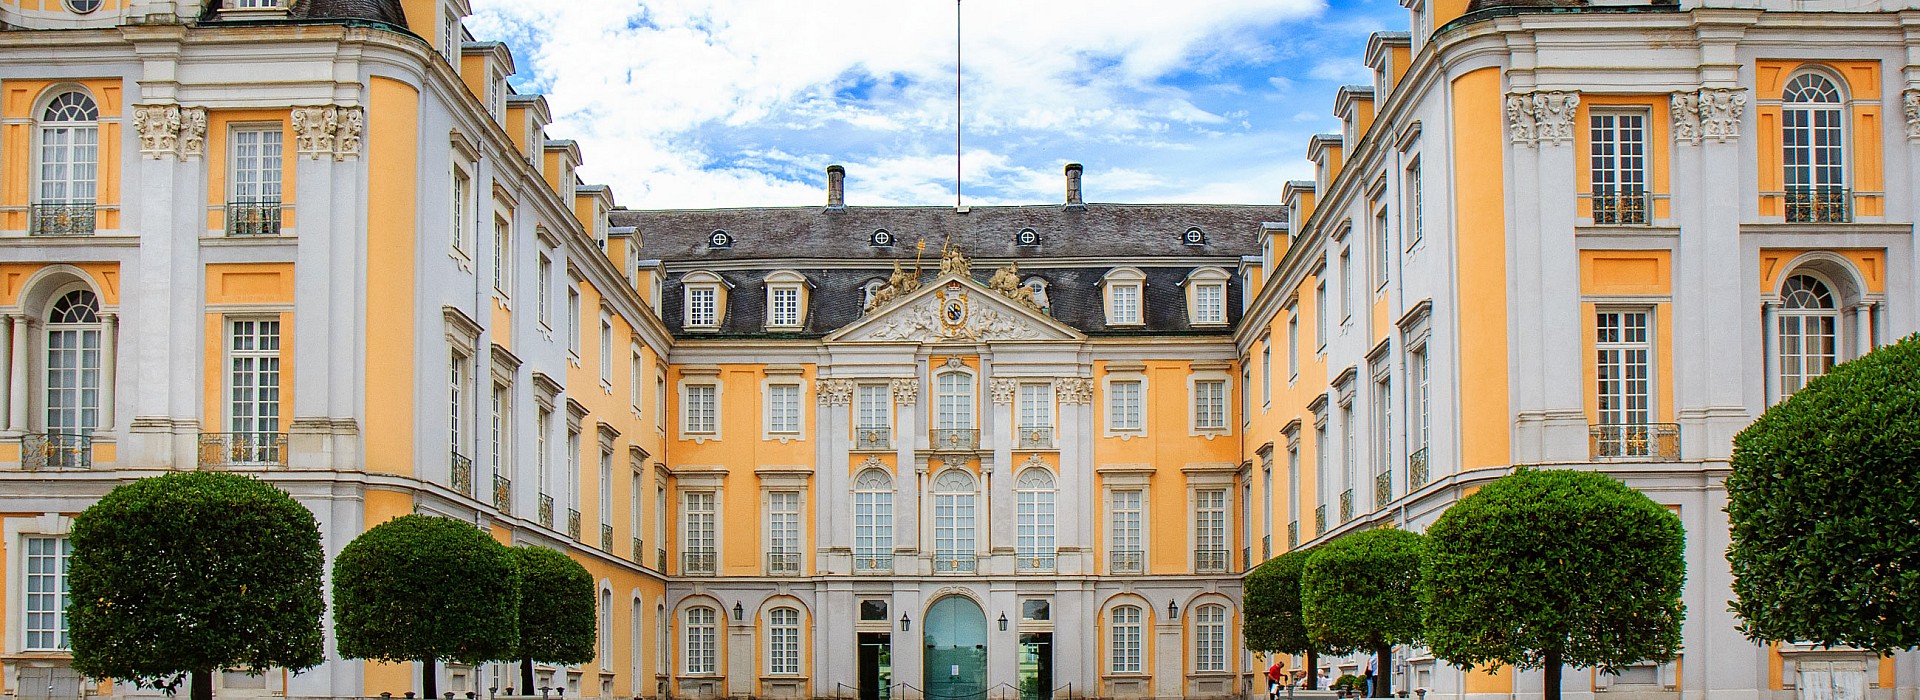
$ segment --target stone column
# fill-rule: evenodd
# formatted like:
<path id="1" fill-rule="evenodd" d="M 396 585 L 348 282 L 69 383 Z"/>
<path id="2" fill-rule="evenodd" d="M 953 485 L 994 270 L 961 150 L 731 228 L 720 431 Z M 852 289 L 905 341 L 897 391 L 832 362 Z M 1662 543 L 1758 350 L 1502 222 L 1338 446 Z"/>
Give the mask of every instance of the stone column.
<path id="1" fill-rule="evenodd" d="M 844 503 L 850 495 L 850 431 L 849 408 L 855 387 L 850 379 L 825 379 L 816 382 L 817 411 L 815 424 L 817 477 L 814 497 L 816 530 L 814 534 L 816 570 L 825 573 L 850 573 L 852 562 L 845 556 L 850 550 L 851 521 L 848 507 L 830 507 L 826 504 Z"/>
<path id="2" fill-rule="evenodd" d="M 111 433 L 116 428 L 115 414 L 115 369 L 118 361 L 117 346 L 117 338 L 119 322 L 117 314 L 105 313 L 99 315 L 103 325 L 101 345 L 100 394 L 100 410 L 97 427 L 103 431 Z"/>
<path id="3" fill-rule="evenodd" d="M 991 408 L 987 427 L 991 430 L 992 450 L 991 463 L 982 463 L 982 472 L 987 499 L 989 522 L 984 543 L 997 567 L 1005 557 L 1015 556 L 1017 511 L 1013 488 L 1017 478 L 1012 452 L 1015 437 L 1013 405 L 1018 388 L 1016 380 L 1009 378 L 995 378 L 990 381 Z M 1007 573 L 1012 572 L 1012 568 L 983 569 L 982 572 Z"/>
<path id="4" fill-rule="evenodd" d="M 8 430 L 15 433 L 27 431 L 28 426 L 28 383 L 31 372 L 28 356 L 28 318 L 23 315 L 12 315 L 11 320 L 11 371 L 9 379 L 9 397 Z"/>
<path id="5" fill-rule="evenodd" d="M 914 575 L 919 573 L 918 564 L 921 547 L 919 536 L 920 495 L 923 491 L 924 474 L 918 466 L 914 451 L 918 442 L 917 407 L 919 382 L 912 378 L 894 378 L 889 384 L 896 409 L 894 443 L 896 450 L 894 481 L 895 488 L 893 521 L 895 553 L 894 570 L 896 575 Z"/>
<path id="6" fill-rule="evenodd" d="M 14 364 L 11 351 L 15 336 L 12 323 L 0 320 L 0 347 L 8 348 L 7 362 L 0 369 L 0 386 L 6 386 L 10 387 L 13 374 L 26 371 L 25 368 Z M 13 403 L 10 391 L 0 394 L 0 417 L 11 416 L 11 407 Z"/>
<path id="7" fill-rule="evenodd" d="M 1855 357 L 1863 355 L 1871 351 L 1874 347 L 1873 316 L 1872 312 L 1874 304 L 1864 301 L 1854 306 L 1853 310 L 1855 318 L 1856 334 Z"/>
<path id="8" fill-rule="evenodd" d="M 1775 353 L 1779 341 L 1777 337 L 1779 303 L 1775 300 L 1762 303 L 1762 355 L 1761 371 L 1764 406 L 1771 406 L 1777 399 L 1777 383 Z"/>

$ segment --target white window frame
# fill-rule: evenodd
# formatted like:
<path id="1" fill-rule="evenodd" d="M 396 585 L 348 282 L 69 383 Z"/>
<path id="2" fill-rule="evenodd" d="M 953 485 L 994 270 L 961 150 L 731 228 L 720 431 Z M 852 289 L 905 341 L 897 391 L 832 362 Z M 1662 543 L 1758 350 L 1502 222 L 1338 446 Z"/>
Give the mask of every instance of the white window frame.
<path id="1" fill-rule="evenodd" d="M 255 436 L 281 433 L 280 415 L 284 405 L 282 353 L 285 343 L 280 316 L 276 315 L 260 316 L 230 316 L 223 319 L 225 328 L 226 368 L 224 375 L 225 414 L 226 426 L 229 432 L 249 435 L 235 439 L 249 441 L 240 444 L 256 448 L 247 452 L 256 452 L 269 443 L 252 441 Z M 244 348 L 240 347 L 241 324 L 249 324 L 252 329 L 245 336 L 254 341 Z M 243 376 L 250 377 L 252 384 L 243 388 L 237 381 Z M 251 415 L 241 415 L 240 407 L 249 405 Z M 272 340 L 272 348 L 260 347 L 268 337 Z M 242 399 L 242 389 L 253 392 L 250 397 Z M 269 404 L 273 408 L 270 414 L 264 410 Z M 262 329 L 271 326 L 271 332 Z"/>
<path id="2" fill-rule="evenodd" d="M 1650 141 L 1650 117 L 1646 109 L 1596 109 L 1590 112 L 1587 125 L 1589 140 L 1588 167 L 1590 195 L 1597 197 L 1605 195 L 1620 197 L 1636 195 L 1647 196 L 1650 190 L 1650 177 L 1648 160 L 1651 156 Z M 1629 223 L 1642 224 L 1651 222 L 1651 211 L 1641 213 L 1647 219 L 1630 222 L 1624 221 L 1608 222 L 1614 224 Z M 1625 136 L 1629 132 L 1638 134 L 1637 138 Z"/>
<path id="3" fill-rule="evenodd" d="M 227 201 L 288 204 L 283 200 L 286 165 L 284 135 L 284 125 L 278 122 L 232 124 L 229 129 Z M 253 147 L 259 150 L 251 156 L 245 153 L 245 143 L 248 135 L 255 135 L 260 141 Z M 258 166 L 248 167 L 242 162 L 250 157 L 258 161 Z M 252 173 L 252 178 L 242 178 L 243 173 Z"/>
<path id="4" fill-rule="evenodd" d="M 1198 673 L 1223 673 L 1227 671 L 1227 608 L 1219 603 L 1209 602 L 1194 605 L 1194 622 L 1195 656 L 1194 671 Z"/>
<path id="5" fill-rule="evenodd" d="M 1793 270 L 1782 279 L 1782 293 L 1773 328 L 1773 355 L 1769 360 L 1774 369 L 1776 400 L 1784 400 L 1813 380 L 1829 372 L 1844 358 L 1841 348 L 1842 319 L 1839 287 L 1824 277 L 1803 268 Z M 1787 290 L 1785 286 L 1800 277 L 1805 277 L 1819 284 L 1827 294 L 1826 307 L 1789 305 L 1790 297 L 1799 290 Z M 1809 341 L 1824 340 L 1824 351 L 1809 349 Z M 1799 370 L 1789 373 L 1789 359 L 1795 360 Z"/>
<path id="6" fill-rule="evenodd" d="M 892 415 L 893 405 L 890 386 L 884 383 L 864 383 L 856 385 L 855 406 L 855 424 L 857 429 L 890 429 L 892 425 Z"/>
<path id="7" fill-rule="evenodd" d="M 703 377 L 698 379 L 683 379 L 680 384 L 680 404 L 679 439 L 700 442 L 721 439 L 721 409 L 724 384 L 716 378 Z M 695 406 L 695 398 L 711 393 L 711 410 L 695 411 L 706 406 Z"/>
<path id="8" fill-rule="evenodd" d="M 719 612 L 717 608 L 702 605 L 688 608 L 684 613 L 685 635 L 683 642 L 684 676 L 709 676 L 718 674 L 716 662 Z"/>
<path id="9" fill-rule="evenodd" d="M 1406 249 L 1411 250 L 1423 240 L 1424 232 L 1423 212 L 1424 206 L 1422 159 L 1418 154 L 1409 158 L 1403 181 L 1403 198 L 1405 202 L 1402 218 Z"/>
<path id="10" fill-rule="evenodd" d="M 805 429 L 803 404 L 804 388 L 800 381 L 786 378 L 765 380 L 762 385 L 763 440 L 777 440 L 783 442 L 803 438 Z"/>
<path id="11" fill-rule="evenodd" d="M 1794 73 L 1786 82 L 1788 86 L 1806 76 L 1818 77 L 1830 84 L 1836 93 L 1836 101 L 1791 101 L 1783 91 L 1781 110 L 1783 185 L 1790 190 L 1795 187 L 1822 188 L 1845 188 L 1849 186 L 1851 157 L 1847 81 L 1820 71 L 1805 70 Z M 1822 135 L 1837 141 L 1837 145 L 1823 147 L 1817 143 Z M 1838 163 L 1821 162 L 1822 151 Z M 1797 149 L 1803 152 L 1797 165 L 1792 153 Z M 1796 131 L 1804 132 L 1799 140 L 1801 145 L 1796 145 L 1794 135 Z M 1800 172 L 1798 179 L 1794 176 L 1797 168 Z"/>
<path id="12" fill-rule="evenodd" d="M 1645 425 L 1654 422 L 1657 389 L 1655 359 L 1657 348 L 1655 339 L 1656 309 L 1648 306 L 1627 307 L 1601 306 L 1595 309 L 1593 320 L 1595 327 L 1595 414 L 1597 423 L 1603 425 Z M 1611 316 L 1617 333 L 1611 339 L 1606 331 Z M 1644 375 L 1638 378 L 1630 376 L 1636 366 Z M 1638 323 L 1636 339 L 1634 323 L 1636 315 Z"/>
<path id="13" fill-rule="evenodd" d="M 582 295 L 577 285 L 569 283 L 567 291 L 567 334 L 568 350 L 571 356 L 572 364 L 577 367 L 582 356 L 581 317 L 584 312 Z"/>
<path id="14" fill-rule="evenodd" d="M 854 481 L 853 516 L 854 533 L 853 546 L 856 560 L 889 559 L 894 555 L 893 530 L 893 497 L 894 483 L 891 475 L 880 469 L 870 468 L 862 471 Z M 882 571 L 891 571 L 891 567 L 880 567 Z"/>
<path id="15" fill-rule="evenodd" d="M 492 280 L 494 291 L 504 300 L 511 299 L 513 275 L 513 236 L 512 211 L 496 211 L 494 223 L 494 242 Z"/>
<path id="16" fill-rule="evenodd" d="M 718 556 L 719 535 L 718 492 L 710 490 L 681 491 L 680 544 L 682 553 L 704 553 L 714 555 L 714 571 L 705 573 L 718 573 L 719 565 Z M 686 573 L 683 559 L 682 574 Z"/>
<path id="17" fill-rule="evenodd" d="M 801 554 L 804 550 L 804 531 L 802 520 L 804 511 L 803 498 L 800 491 L 783 489 L 766 491 L 766 518 L 765 522 L 766 552 L 774 554 Z"/>
<path id="18" fill-rule="evenodd" d="M 602 388 L 605 393 L 610 394 L 613 386 L 612 378 L 613 372 L 612 350 L 613 340 L 613 322 L 611 313 L 603 306 L 599 315 L 599 341 L 596 350 L 599 357 L 599 377 Z"/>
<path id="19" fill-rule="evenodd" d="M 545 330 L 551 330 L 552 301 L 551 288 L 553 284 L 553 262 L 547 253 L 543 251 L 538 256 L 537 262 L 536 319 L 540 327 Z"/>
<path id="20" fill-rule="evenodd" d="M 1135 675 L 1143 673 L 1143 651 L 1145 634 L 1143 629 L 1149 618 L 1144 606 L 1129 603 L 1115 606 L 1109 614 L 1109 656 L 1108 663 L 1109 673 L 1116 675 Z"/>
<path id="21" fill-rule="evenodd" d="M 1054 396 L 1052 384 L 1048 382 L 1021 382 L 1017 385 L 1016 404 L 1016 429 L 1022 430 L 1037 429 L 1053 430 L 1054 426 Z"/>
<path id="22" fill-rule="evenodd" d="M 774 607 L 768 612 L 767 673 L 771 676 L 791 676 L 800 675 L 802 650 L 801 633 L 801 623 L 802 615 L 798 608 L 787 606 Z"/>
<path id="23" fill-rule="evenodd" d="M 1111 487 L 1106 494 L 1107 514 L 1107 535 L 1109 552 L 1138 551 L 1141 557 L 1141 568 L 1138 573 L 1143 574 L 1150 570 L 1147 559 L 1149 551 L 1147 493 L 1144 487 Z M 1112 571 L 1111 555 L 1106 567 L 1102 570 Z"/>
<path id="24" fill-rule="evenodd" d="M 1044 558 L 1049 564 L 1032 568 L 1044 570 L 1054 570 L 1053 561 L 1058 551 L 1057 538 L 1057 510 L 1058 492 L 1057 481 L 1051 472 L 1042 467 L 1029 467 L 1021 471 L 1015 483 L 1016 515 L 1016 557 L 1021 563 Z"/>
<path id="25" fill-rule="evenodd" d="M 1126 438 L 1146 435 L 1148 429 L 1148 402 L 1149 392 L 1147 375 L 1140 371 L 1112 372 L 1103 378 L 1103 412 L 1105 436 Z"/>
<path id="26" fill-rule="evenodd" d="M 804 326 L 807 297 L 804 289 L 806 278 L 794 272 L 782 270 L 768 275 L 765 282 L 766 304 L 765 326 L 768 330 L 785 331 L 797 331 Z"/>
<path id="27" fill-rule="evenodd" d="M 1191 374 L 1188 379 L 1190 435 L 1203 435 L 1208 437 L 1229 434 L 1231 423 L 1228 396 L 1232 388 L 1228 375 L 1223 371 L 1198 371 Z"/>
<path id="28" fill-rule="evenodd" d="M 630 345 L 629 382 L 629 400 L 630 408 L 636 419 L 643 416 L 643 377 L 645 364 L 643 354 L 639 345 Z"/>
<path id="29" fill-rule="evenodd" d="M 683 298 L 683 308 L 682 321 L 683 329 L 691 331 L 717 331 L 724 320 L 726 286 L 724 280 L 715 273 L 704 271 L 695 271 L 682 276 Z"/>
<path id="30" fill-rule="evenodd" d="M 1104 288 L 1105 322 L 1107 326 L 1144 326 L 1144 295 L 1146 283 L 1146 275 L 1136 267 L 1119 267 L 1107 272 L 1101 283 Z"/>
<path id="31" fill-rule="evenodd" d="M 949 367 L 934 373 L 933 429 L 970 430 L 977 429 L 979 423 L 977 415 L 978 405 L 977 376 L 970 370 L 959 367 Z M 959 383 L 950 385 L 946 382 L 949 377 L 961 379 Z"/>
<path id="32" fill-rule="evenodd" d="M 472 237 L 468 235 L 467 223 L 474 220 L 472 213 L 474 183 L 471 167 L 456 161 L 451 167 L 452 173 L 449 196 L 451 204 L 449 235 L 449 253 L 459 260 L 466 261 L 471 259 L 470 246 Z"/>
<path id="33" fill-rule="evenodd" d="M 1218 327 L 1227 324 L 1227 287 L 1232 275 L 1221 268 L 1209 266 L 1194 269 L 1182 283 L 1187 287 L 1188 318 L 1190 325 L 1198 327 Z"/>
<path id="34" fill-rule="evenodd" d="M 975 571 L 978 567 L 979 528 L 978 496 L 979 482 L 964 470 L 948 469 L 932 480 L 932 501 L 930 509 L 934 550 L 935 556 L 975 557 Z M 964 489 L 958 484 L 961 479 L 966 481 Z M 948 479 L 953 474 L 959 474 L 958 478 Z"/>
<path id="35" fill-rule="evenodd" d="M 35 534 L 25 535 L 21 540 L 20 581 L 22 608 L 22 649 L 30 651 L 63 651 L 71 649 L 71 635 L 67 611 L 70 604 L 68 574 L 72 551 L 71 539 L 65 534 Z M 36 560 L 52 559 L 51 571 L 36 572 Z M 51 552 L 36 552 L 35 544 L 45 544 L 53 548 Z M 39 641 L 50 636 L 54 644 L 48 645 Z M 42 585 L 36 586 L 35 578 L 42 580 Z M 50 610 L 46 606 L 47 601 L 54 603 Z M 44 625 L 37 621 L 51 621 Z"/>
<path id="36" fill-rule="evenodd" d="M 1352 291 L 1353 281 L 1351 247 L 1343 247 L 1340 251 L 1338 257 L 1339 270 L 1341 327 L 1346 328 L 1352 321 L 1355 308 Z"/>

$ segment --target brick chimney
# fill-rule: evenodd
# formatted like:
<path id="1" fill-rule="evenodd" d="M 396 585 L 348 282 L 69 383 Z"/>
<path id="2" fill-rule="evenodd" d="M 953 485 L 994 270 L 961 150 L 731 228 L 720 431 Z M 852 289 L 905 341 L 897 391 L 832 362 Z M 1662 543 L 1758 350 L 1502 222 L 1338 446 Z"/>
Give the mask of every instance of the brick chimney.
<path id="1" fill-rule="evenodd" d="M 845 170 L 843 166 L 836 164 L 827 166 L 827 208 L 832 209 L 844 209 L 844 188 Z"/>
<path id="2" fill-rule="evenodd" d="M 1078 163 L 1070 163 L 1065 166 L 1066 194 L 1066 207 L 1085 207 L 1082 192 L 1082 178 L 1083 166 Z"/>

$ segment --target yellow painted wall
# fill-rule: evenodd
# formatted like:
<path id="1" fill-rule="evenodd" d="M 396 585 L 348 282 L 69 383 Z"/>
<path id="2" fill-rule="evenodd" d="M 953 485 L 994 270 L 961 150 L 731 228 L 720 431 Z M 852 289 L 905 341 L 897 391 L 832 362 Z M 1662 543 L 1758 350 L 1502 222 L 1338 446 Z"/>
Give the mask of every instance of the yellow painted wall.
<path id="1" fill-rule="evenodd" d="M 373 78 L 367 114 L 368 193 L 367 340 L 365 451 L 368 470 L 409 475 L 413 473 L 414 399 L 415 314 L 417 193 L 419 140 L 419 93 L 416 88 L 391 78 Z"/>
<path id="2" fill-rule="evenodd" d="M 1828 251 L 1850 260 L 1863 279 L 1869 293 L 1884 293 L 1886 253 L 1884 249 L 1836 249 Z M 1785 266 L 1799 256 L 1809 251 L 1805 249 L 1769 249 L 1760 250 L 1760 289 L 1762 294 L 1777 294 L 1781 281 L 1780 277 L 1787 272 Z"/>
<path id="3" fill-rule="evenodd" d="M 49 265 L 42 263 L 0 263 L 0 304 L 17 304 L 27 282 L 37 271 Z M 101 303 L 116 306 L 120 301 L 118 262 L 102 262 L 98 263 L 76 263 L 70 265 L 87 273 L 98 290 Z"/>
<path id="4" fill-rule="evenodd" d="M 1603 250 L 1582 250 L 1580 256 L 1582 294 L 1591 295 L 1671 295 L 1670 251 L 1660 250 L 1625 251 Z"/>
<path id="5" fill-rule="evenodd" d="M 206 140 L 208 178 L 206 228 L 210 230 L 225 230 L 225 205 L 228 200 L 228 138 L 233 127 L 240 125 L 280 124 L 282 133 L 282 180 L 281 184 L 282 226 L 288 228 L 296 226 L 296 211 L 292 206 L 296 193 L 296 137 L 291 125 L 290 110 L 282 109 L 260 110 L 209 110 Z"/>
<path id="6" fill-rule="evenodd" d="M 1514 692 L 1513 670 L 1511 666 L 1504 666 L 1497 670 L 1491 671 L 1482 669 L 1464 673 L 1464 691 L 1469 694 L 1506 694 Z"/>
<path id="7" fill-rule="evenodd" d="M 1784 200 L 1781 195 L 1765 194 L 1784 190 L 1784 170 L 1781 148 L 1781 108 L 1779 104 L 1786 82 L 1798 71 L 1808 68 L 1824 69 L 1826 73 L 1839 76 L 1844 83 L 1845 97 L 1851 100 L 1848 108 L 1852 142 L 1847 149 L 1848 184 L 1854 191 L 1853 204 L 1856 215 L 1875 216 L 1884 214 L 1884 194 L 1860 194 L 1861 192 L 1880 193 L 1885 188 L 1881 130 L 1884 120 L 1881 104 L 1880 62 L 1871 60 L 1811 62 L 1783 60 L 1761 60 L 1756 62 L 1756 115 L 1760 203 L 1760 215 L 1767 216 L 1784 216 Z"/>
<path id="8" fill-rule="evenodd" d="M 35 108 L 48 89 L 58 85 L 79 85 L 91 94 L 99 110 L 96 195 L 98 229 L 120 228 L 119 212 L 122 151 L 122 80 L 117 78 L 74 80 L 0 80 L 0 90 L 4 90 L 4 105 L 0 113 L 7 120 L 32 120 L 38 117 Z M 0 125 L 0 203 L 0 206 L 24 208 L 0 214 L 0 229 L 23 231 L 29 226 L 25 208 L 36 196 L 34 188 L 36 125 L 28 121 Z M 45 0 L 55 7 L 60 6 L 56 0 Z"/>
<path id="9" fill-rule="evenodd" d="M 416 675 L 412 664 L 393 664 L 374 662 L 363 662 L 364 688 L 366 697 L 376 697 L 382 692 L 390 692 L 397 696 L 412 688 Z M 364 519 L 363 530 L 413 512 L 414 505 L 411 495 L 405 492 L 373 488 L 364 491 Z"/>
<path id="10" fill-rule="evenodd" d="M 1498 68 L 1482 68 L 1453 79 L 1454 169 L 1459 312 L 1459 356 L 1462 470 L 1507 466 L 1511 455 L 1508 335 L 1506 227 L 1504 217 L 1502 78 Z"/>

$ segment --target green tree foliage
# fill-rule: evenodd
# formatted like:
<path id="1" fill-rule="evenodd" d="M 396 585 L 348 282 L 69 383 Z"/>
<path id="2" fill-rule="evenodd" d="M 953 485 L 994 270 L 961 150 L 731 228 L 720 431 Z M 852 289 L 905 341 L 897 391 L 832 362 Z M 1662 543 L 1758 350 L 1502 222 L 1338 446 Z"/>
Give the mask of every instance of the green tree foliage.
<path id="1" fill-rule="evenodd" d="M 1685 533 L 1677 516 L 1639 492 L 1601 473 L 1521 468 L 1454 504 L 1428 530 L 1430 550 L 1423 572 L 1426 643 L 1436 656 L 1464 668 L 1507 665 L 1546 669 L 1546 698 L 1558 700 L 1562 665 L 1611 669 L 1640 661 L 1670 661 L 1678 650 L 1684 607 L 1679 598 L 1685 577 Z"/>
<path id="2" fill-rule="evenodd" d="M 449 518 L 407 514 L 371 528 L 344 547 L 334 562 L 335 633 L 342 657 L 390 662 L 422 662 L 422 686 L 428 696 L 434 696 L 433 662 L 443 659 L 465 664 L 515 658 L 519 642 L 520 573 L 514 553 L 471 524 Z"/>
<path id="3" fill-rule="evenodd" d="M 1764 641 L 1802 640 L 1830 646 L 1848 645 L 1881 653 L 1920 647 L 1920 526 L 1920 399 L 1920 336 L 1913 336 L 1836 367 L 1770 409 L 1735 438 L 1731 474 L 1725 482 L 1732 541 L 1728 551 L 1737 599 L 1732 606 L 1747 637 Z"/>
<path id="4" fill-rule="evenodd" d="M 1333 653 L 1369 652 L 1375 654 L 1379 668 L 1389 669 L 1392 645 L 1413 643 L 1421 639 L 1421 614 L 1417 590 L 1426 544 L 1423 535 L 1392 529 L 1373 529 L 1350 534 L 1313 549 L 1301 576 L 1302 613 L 1308 636 L 1315 646 Z M 1390 697 L 1389 675 L 1381 674 L 1374 697 Z"/>
<path id="5" fill-rule="evenodd" d="M 1317 651 L 1310 642 L 1302 616 L 1300 579 L 1311 550 L 1297 549 L 1265 562 L 1247 575 L 1243 581 L 1244 608 L 1244 634 L 1247 648 L 1264 653 L 1306 654 L 1307 688 L 1312 688 L 1318 683 L 1315 673 Z"/>
<path id="6" fill-rule="evenodd" d="M 263 672 L 276 667 L 302 671 L 323 661 L 321 580 L 324 564 L 319 529 L 312 514 L 281 489 L 255 479 L 231 473 L 187 472 L 143 479 L 117 487 L 74 519 L 68 577 L 71 601 L 68 611 L 75 669 L 93 678 L 111 678 L 172 690 L 191 675 L 193 698 L 211 698 L 211 673 L 231 669 Z"/>
<path id="7" fill-rule="evenodd" d="M 519 616 L 520 637 L 517 657 L 521 660 L 521 694 L 533 694 L 533 663 L 538 662 L 559 665 L 575 665 L 589 662 L 595 657 L 597 637 L 596 592 L 593 577 L 581 564 L 562 553 L 546 547 L 520 546 L 512 549 L 522 577 Z"/>

